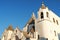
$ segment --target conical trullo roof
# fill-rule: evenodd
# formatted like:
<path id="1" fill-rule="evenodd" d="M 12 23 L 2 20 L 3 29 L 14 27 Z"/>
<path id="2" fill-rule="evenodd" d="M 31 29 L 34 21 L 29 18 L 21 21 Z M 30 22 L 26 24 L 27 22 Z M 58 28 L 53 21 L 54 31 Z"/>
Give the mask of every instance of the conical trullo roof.
<path id="1" fill-rule="evenodd" d="M 7 29 L 8 30 L 14 31 L 13 27 L 12 26 L 11 24 Z"/>

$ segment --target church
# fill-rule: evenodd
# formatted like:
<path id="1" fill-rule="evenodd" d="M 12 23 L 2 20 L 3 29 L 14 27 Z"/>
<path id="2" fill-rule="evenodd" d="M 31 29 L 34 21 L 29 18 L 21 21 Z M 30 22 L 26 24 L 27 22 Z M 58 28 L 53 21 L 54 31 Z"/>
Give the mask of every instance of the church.
<path id="1" fill-rule="evenodd" d="M 38 17 L 35 16 L 34 12 L 33 12 L 31 17 L 24 27 L 23 30 L 20 30 L 17 26 L 16 29 L 13 29 L 11 25 L 6 29 L 5 30 L 2 35 L 2 36 L 1 40 L 60 40 L 60 17 L 57 16 L 54 12 L 49 9 L 48 10 L 48 6 L 47 8 L 42 2 L 42 4 L 38 11 L 37 12 L 38 14 L 37 15 Z"/>

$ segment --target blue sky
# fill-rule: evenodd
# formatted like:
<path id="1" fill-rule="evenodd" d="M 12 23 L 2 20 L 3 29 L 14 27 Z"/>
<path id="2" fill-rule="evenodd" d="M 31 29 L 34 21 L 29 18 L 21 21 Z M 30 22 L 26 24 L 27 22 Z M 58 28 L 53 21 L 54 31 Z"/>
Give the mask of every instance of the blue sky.
<path id="1" fill-rule="evenodd" d="M 0 0 L 0 36 L 1 36 L 5 29 L 8 28 L 9 25 L 12 25 L 14 29 L 15 28 L 18 26 L 22 31 L 22 29 L 28 21 L 32 14 L 32 12 L 36 13 L 34 14 L 37 15 L 37 12 L 41 6 L 42 2 L 43 1 L 46 6 L 55 13 L 59 16 L 60 16 L 60 0 Z"/>

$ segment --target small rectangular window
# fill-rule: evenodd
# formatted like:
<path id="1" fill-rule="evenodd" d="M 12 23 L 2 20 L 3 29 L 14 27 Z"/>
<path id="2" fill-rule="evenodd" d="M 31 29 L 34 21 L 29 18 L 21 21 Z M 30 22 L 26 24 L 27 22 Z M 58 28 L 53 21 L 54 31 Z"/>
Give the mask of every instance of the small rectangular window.
<path id="1" fill-rule="evenodd" d="M 16 32 L 17 34 L 17 29 Z"/>
<path id="2" fill-rule="evenodd" d="M 41 14 L 41 19 L 44 18 L 43 13 L 42 11 Z"/>
<path id="3" fill-rule="evenodd" d="M 39 40 L 39 34 L 38 36 L 38 40 Z"/>
<path id="4" fill-rule="evenodd" d="M 57 25 L 58 25 L 58 21 L 56 20 Z"/>
<path id="5" fill-rule="evenodd" d="M 54 31 L 55 37 L 56 35 L 56 31 Z"/>
<path id="6" fill-rule="evenodd" d="M 48 11 L 47 13 L 46 11 L 46 16 L 49 17 Z"/>
<path id="7" fill-rule="evenodd" d="M 53 17 L 53 21 L 55 24 L 55 19 Z"/>

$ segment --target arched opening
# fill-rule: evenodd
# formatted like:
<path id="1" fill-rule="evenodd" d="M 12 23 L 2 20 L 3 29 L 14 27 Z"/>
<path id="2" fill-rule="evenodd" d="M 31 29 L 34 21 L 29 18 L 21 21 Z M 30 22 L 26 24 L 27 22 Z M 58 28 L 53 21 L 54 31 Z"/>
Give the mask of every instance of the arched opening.
<path id="1" fill-rule="evenodd" d="M 55 19 L 53 17 L 53 21 L 55 24 Z"/>
<path id="2" fill-rule="evenodd" d="M 56 37 L 56 31 L 54 29 L 54 34 Z"/>
<path id="3" fill-rule="evenodd" d="M 57 26 L 58 24 L 58 20 L 56 20 Z"/>
<path id="4" fill-rule="evenodd" d="M 43 13 L 42 11 L 41 14 L 41 19 L 44 18 Z"/>
<path id="5" fill-rule="evenodd" d="M 32 27 L 35 32 L 35 20 L 31 19 L 33 20 L 29 23 L 28 30 L 26 31 L 30 32 L 30 30 Z"/>
<path id="6" fill-rule="evenodd" d="M 46 16 L 49 17 L 49 13 L 47 12 L 46 11 Z"/>

